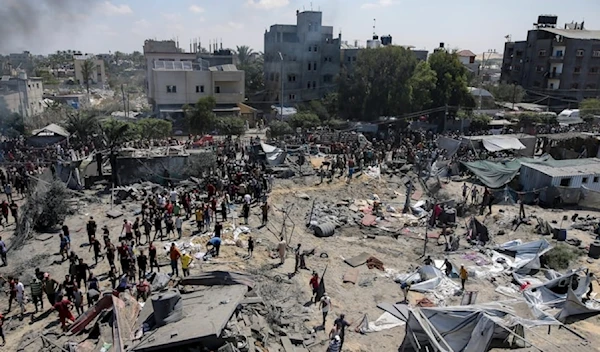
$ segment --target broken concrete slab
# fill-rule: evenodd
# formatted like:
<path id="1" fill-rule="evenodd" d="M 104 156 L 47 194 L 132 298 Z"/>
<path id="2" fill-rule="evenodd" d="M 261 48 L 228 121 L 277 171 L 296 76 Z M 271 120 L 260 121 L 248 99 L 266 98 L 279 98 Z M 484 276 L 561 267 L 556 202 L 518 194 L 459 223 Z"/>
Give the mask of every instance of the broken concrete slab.
<path id="1" fill-rule="evenodd" d="M 357 268 L 351 268 L 350 270 L 349 268 L 343 276 L 343 281 L 344 283 L 348 282 L 354 284 L 358 281 L 359 271 Z"/>
<path id="2" fill-rule="evenodd" d="M 123 216 L 123 212 L 120 211 L 116 209 L 112 209 L 112 210 L 107 211 L 106 216 L 112 219 L 115 219 L 120 217 Z"/>
<path id="3" fill-rule="evenodd" d="M 290 340 L 287 336 L 281 336 L 281 343 L 285 352 L 295 352 L 294 346 L 293 345 Z"/>
<path id="4" fill-rule="evenodd" d="M 364 264 L 371 255 L 365 252 L 362 252 L 361 254 L 345 260 L 344 262 L 353 267 L 357 267 Z"/>

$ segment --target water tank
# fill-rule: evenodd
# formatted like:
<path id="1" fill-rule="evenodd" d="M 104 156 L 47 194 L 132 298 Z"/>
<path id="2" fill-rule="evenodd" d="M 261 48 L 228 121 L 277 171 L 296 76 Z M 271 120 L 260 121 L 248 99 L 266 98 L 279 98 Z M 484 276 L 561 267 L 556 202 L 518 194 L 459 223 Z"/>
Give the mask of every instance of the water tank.
<path id="1" fill-rule="evenodd" d="M 391 35 L 381 36 L 381 44 L 384 46 L 391 45 L 392 43 L 392 37 Z"/>
<path id="2" fill-rule="evenodd" d="M 590 257 L 595 259 L 599 259 L 600 257 L 600 241 L 595 241 L 591 244 L 590 245 L 588 255 Z"/>
<path id="3" fill-rule="evenodd" d="M 332 223 L 323 223 L 314 227 L 314 232 L 317 237 L 329 237 L 333 235 L 336 227 L 336 225 Z"/>

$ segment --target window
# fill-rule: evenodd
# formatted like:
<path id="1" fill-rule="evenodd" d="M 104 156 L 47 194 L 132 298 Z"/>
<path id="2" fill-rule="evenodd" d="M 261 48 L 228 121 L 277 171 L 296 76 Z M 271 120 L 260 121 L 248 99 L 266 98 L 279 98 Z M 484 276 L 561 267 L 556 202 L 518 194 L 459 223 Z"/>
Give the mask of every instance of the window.
<path id="1" fill-rule="evenodd" d="M 308 66 L 308 70 L 309 72 L 312 68 L 312 65 L 309 61 Z"/>
<path id="2" fill-rule="evenodd" d="M 198 86 L 196 86 L 196 93 L 204 93 L 204 86 L 202 85 Z"/>
<path id="3" fill-rule="evenodd" d="M 579 74 L 581 71 L 581 67 L 574 67 L 574 69 L 573 73 L 575 74 Z"/>
<path id="4" fill-rule="evenodd" d="M 40 86 L 39 83 L 36 83 L 36 88 L 38 88 L 39 90 Z"/>
<path id="5" fill-rule="evenodd" d="M 517 52 L 516 50 L 516 54 L 515 54 L 517 58 L 521 57 L 523 55 L 523 51 L 518 50 Z"/>
<path id="6" fill-rule="evenodd" d="M 313 51 L 312 50 L 312 46 L 309 46 L 308 49 L 309 52 Z"/>
<path id="7" fill-rule="evenodd" d="M 276 73 L 275 76 L 275 81 L 279 82 L 280 76 L 279 78 L 279 73 Z"/>
<path id="8" fill-rule="evenodd" d="M 583 57 L 585 52 L 586 51 L 582 49 L 578 49 L 576 52 L 576 56 L 579 57 Z"/>
<path id="9" fill-rule="evenodd" d="M 296 75 L 292 74 L 290 75 L 288 75 L 288 82 L 295 82 L 296 80 Z"/>
<path id="10" fill-rule="evenodd" d="M 592 74 L 598 74 L 599 72 L 599 68 L 597 67 L 591 67 L 589 71 L 591 75 Z"/>
<path id="11" fill-rule="evenodd" d="M 582 183 L 588 183 L 588 177 L 583 177 L 582 179 Z"/>
<path id="12" fill-rule="evenodd" d="M 546 56 L 546 50 L 542 49 L 543 50 L 539 50 L 538 55 L 539 57 L 543 57 Z"/>
<path id="13" fill-rule="evenodd" d="M 558 50 L 556 51 L 554 56 L 557 57 L 563 57 L 563 50 Z"/>
<path id="14" fill-rule="evenodd" d="M 598 183 L 599 181 L 599 177 L 598 176 L 594 176 L 593 181 L 594 183 Z"/>
<path id="15" fill-rule="evenodd" d="M 314 48 L 314 52 L 317 52 L 318 50 L 318 46 L 315 45 Z"/>
<path id="16" fill-rule="evenodd" d="M 31 88 L 31 86 L 32 85 L 28 84 L 28 88 Z"/>
<path id="17" fill-rule="evenodd" d="M 167 85 L 167 93 L 176 93 L 177 91 L 177 87 L 173 85 Z"/>
<path id="18" fill-rule="evenodd" d="M 544 66 L 539 65 L 537 66 L 536 67 L 536 71 L 539 72 L 543 72 L 544 70 Z"/>
<path id="19" fill-rule="evenodd" d="M 295 94 L 289 94 L 288 99 L 291 101 L 295 100 L 296 98 Z"/>
<path id="20" fill-rule="evenodd" d="M 317 69 L 317 62 L 314 62 L 313 65 L 313 70 L 316 71 Z"/>
<path id="21" fill-rule="evenodd" d="M 311 81 L 307 82 L 307 89 L 310 89 L 311 87 L 311 82 L 309 82 Z"/>
<path id="22" fill-rule="evenodd" d="M 569 187 L 571 183 L 571 178 L 562 178 L 560 181 L 560 186 L 565 187 Z"/>
<path id="23" fill-rule="evenodd" d="M 355 55 L 353 58 L 352 56 L 352 61 L 356 61 L 357 59 L 357 58 Z"/>
<path id="24" fill-rule="evenodd" d="M 316 81 L 312 81 L 312 89 L 315 89 L 316 87 Z"/>
<path id="25" fill-rule="evenodd" d="M 331 83 L 332 81 L 332 75 L 324 75 L 323 78 L 323 82 L 326 83 Z"/>
<path id="26" fill-rule="evenodd" d="M 219 94 L 221 93 L 220 88 L 220 86 L 215 86 L 215 94 Z"/>
<path id="27" fill-rule="evenodd" d="M 592 56 L 597 58 L 600 57 L 600 50 L 595 50 L 594 49 L 593 54 Z"/>
<path id="28" fill-rule="evenodd" d="M 571 89 L 578 89 L 579 87 L 578 83 L 572 83 L 571 85 Z"/>
<path id="29" fill-rule="evenodd" d="M 348 56 L 347 59 L 348 62 L 351 62 L 352 57 Z"/>

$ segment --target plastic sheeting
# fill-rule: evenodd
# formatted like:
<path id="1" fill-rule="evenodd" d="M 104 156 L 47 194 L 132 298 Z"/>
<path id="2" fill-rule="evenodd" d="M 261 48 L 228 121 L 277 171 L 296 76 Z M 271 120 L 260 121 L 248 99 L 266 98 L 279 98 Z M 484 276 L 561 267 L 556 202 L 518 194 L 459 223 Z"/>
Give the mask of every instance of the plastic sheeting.
<path id="1" fill-rule="evenodd" d="M 571 271 L 567 273 L 540 285 L 532 285 L 522 292 L 526 301 L 542 309 L 547 308 L 562 308 L 566 303 L 568 290 L 576 286 L 573 292 L 577 297 L 581 298 L 587 292 L 590 281 L 590 277 L 586 275 L 580 270 L 576 271 Z M 520 276 L 520 280 L 526 280 L 528 279 Z M 579 275 L 583 273 L 583 276 Z"/>
<path id="2" fill-rule="evenodd" d="M 279 148 L 274 146 L 263 143 L 259 144 L 266 156 L 266 161 L 272 166 L 276 166 L 282 164 L 285 160 L 287 153 Z"/>
<path id="3" fill-rule="evenodd" d="M 506 150 L 521 150 L 526 148 L 518 139 L 514 137 L 509 137 L 500 136 L 496 137 L 490 137 L 482 139 L 483 146 L 490 152 L 496 152 Z"/>
<path id="4" fill-rule="evenodd" d="M 544 239 L 539 240 L 521 244 L 515 244 L 511 242 L 498 246 L 495 250 L 504 254 L 513 254 L 515 259 L 511 261 L 507 260 L 508 265 L 516 272 L 522 274 L 526 274 L 533 270 L 537 270 L 541 268 L 540 259 L 541 256 L 553 248 L 551 244 Z"/>
<path id="5" fill-rule="evenodd" d="M 521 163 L 550 164 L 555 160 L 550 156 L 546 155 L 539 158 L 520 158 L 495 162 L 485 160 L 481 160 L 472 162 L 461 162 L 466 167 L 485 185 L 491 188 L 501 188 L 512 180 L 518 173 L 521 167 Z"/>
<path id="6" fill-rule="evenodd" d="M 405 322 L 386 311 L 374 322 L 370 322 L 366 314 L 358 325 L 361 333 L 369 333 L 382 331 L 405 325 Z"/>
<path id="7" fill-rule="evenodd" d="M 439 148 L 446 150 L 446 157 L 450 157 L 456 153 L 459 149 L 461 145 L 462 141 L 443 136 L 440 136 L 436 141 L 437 144 Z"/>

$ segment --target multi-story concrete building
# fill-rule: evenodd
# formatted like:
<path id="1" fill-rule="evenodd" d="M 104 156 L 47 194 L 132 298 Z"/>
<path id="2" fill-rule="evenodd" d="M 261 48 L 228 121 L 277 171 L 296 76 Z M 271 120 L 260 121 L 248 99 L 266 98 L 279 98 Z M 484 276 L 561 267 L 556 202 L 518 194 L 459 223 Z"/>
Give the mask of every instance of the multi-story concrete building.
<path id="1" fill-rule="evenodd" d="M 529 31 L 526 40 L 514 42 L 509 40 L 505 45 L 501 74 L 501 81 L 520 85 L 526 89 L 531 96 L 551 96 L 550 104 L 556 104 L 563 105 L 567 102 L 575 102 L 587 98 L 600 96 L 600 30 L 585 30 L 583 22 L 567 24 L 561 29 L 556 27 L 557 21 L 557 16 L 539 16 L 535 28 Z"/>
<path id="2" fill-rule="evenodd" d="M 340 70 L 340 55 L 341 33 L 334 37 L 332 26 L 322 26 L 322 11 L 297 11 L 296 15 L 297 21 L 296 25 L 290 25 L 274 24 L 264 35 L 264 78 L 269 100 L 281 102 L 281 80 L 283 80 L 283 102 L 292 104 L 296 102 L 313 100 L 321 98 L 336 87 L 334 81 Z"/>
<path id="3" fill-rule="evenodd" d="M 87 54 L 84 55 L 80 54 L 73 54 L 74 65 L 75 79 L 78 84 L 83 85 L 85 84 L 85 82 L 82 69 L 85 62 L 89 61 L 93 62 L 93 68 L 91 76 L 91 80 L 90 85 L 94 85 L 103 86 L 107 83 L 107 79 L 105 69 L 104 60 L 98 58 L 93 55 Z"/>
<path id="4" fill-rule="evenodd" d="M 9 53 L 9 62 L 11 69 L 16 70 L 25 70 L 28 74 L 32 74 L 34 66 L 33 61 L 33 57 L 29 51 L 25 51 L 21 53 Z"/>
<path id="5" fill-rule="evenodd" d="M 40 114 L 44 111 L 45 105 L 43 101 L 43 84 L 41 78 L 32 77 L 28 77 L 25 71 L 20 71 L 16 77 L 4 76 L 0 77 L 0 112 L 5 111 L 12 113 L 18 113 L 23 117 L 24 123 L 32 122 L 32 118 Z"/>
<path id="6" fill-rule="evenodd" d="M 198 58 L 196 53 L 186 53 L 179 49 L 174 41 L 157 41 L 147 40 L 144 45 L 144 54 L 146 62 L 147 92 L 149 103 L 153 106 L 155 113 L 166 114 L 176 117 L 183 114 L 183 106 L 187 104 L 193 105 L 202 97 L 213 96 L 217 103 L 215 112 L 221 114 L 239 114 L 238 104 L 244 101 L 245 77 L 244 71 L 237 70 L 236 66 L 232 64 L 227 64 L 211 66 L 208 61 Z"/>

